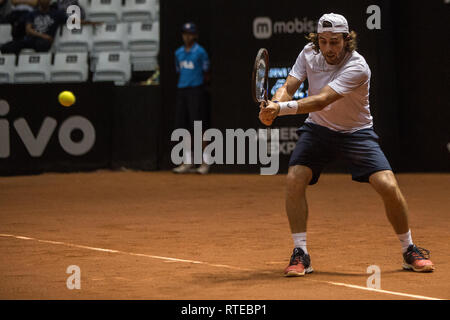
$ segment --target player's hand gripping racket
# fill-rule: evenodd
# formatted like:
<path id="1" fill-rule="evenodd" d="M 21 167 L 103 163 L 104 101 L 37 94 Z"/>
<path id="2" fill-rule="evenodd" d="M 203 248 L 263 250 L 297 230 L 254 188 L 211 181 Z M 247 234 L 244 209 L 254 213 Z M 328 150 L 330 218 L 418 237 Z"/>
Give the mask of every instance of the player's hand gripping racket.
<path id="1" fill-rule="evenodd" d="M 260 48 L 255 59 L 252 77 L 252 95 L 255 102 L 260 104 L 262 102 L 267 103 L 268 95 L 268 82 L 269 60 L 268 51 L 264 48 Z"/>
<path id="2" fill-rule="evenodd" d="M 255 59 L 252 77 L 252 95 L 255 102 L 260 104 L 260 115 L 259 115 L 261 122 L 268 126 L 272 124 L 273 119 L 268 119 L 264 108 L 268 105 L 268 83 L 269 61 L 268 51 L 264 48 L 260 48 Z"/>

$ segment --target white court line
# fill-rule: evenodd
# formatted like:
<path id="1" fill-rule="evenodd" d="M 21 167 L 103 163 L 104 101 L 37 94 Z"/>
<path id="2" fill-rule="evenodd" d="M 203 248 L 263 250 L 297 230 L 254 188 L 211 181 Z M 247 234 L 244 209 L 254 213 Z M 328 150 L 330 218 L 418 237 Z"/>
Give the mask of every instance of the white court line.
<path id="1" fill-rule="evenodd" d="M 0 234 L 0 237 L 10 237 L 18 239 L 27 240 L 34 240 L 43 243 L 53 244 L 57 245 L 61 245 L 78 248 L 97 251 L 113 253 L 117 253 L 135 256 L 145 257 L 150 258 L 157 259 L 174 262 L 180 262 L 196 264 L 201 264 L 216 267 L 232 269 L 237 270 L 250 271 L 250 269 L 243 268 L 231 266 L 220 264 L 215 264 L 206 262 L 191 260 L 182 259 L 167 257 L 151 255 L 135 253 L 109 249 L 100 248 L 81 245 L 57 241 L 44 240 L 27 237 L 8 234 Z"/>
<path id="2" fill-rule="evenodd" d="M 365 287 L 356 285 L 354 285 L 343 283 L 328 281 L 324 281 L 311 279 L 307 279 L 307 280 L 320 282 L 325 283 L 323 282 L 338 286 L 342 286 L 352 288 L 382 293 L 401 296 L 409 297 L 418 299 L 431 300 L 444 300 L 444 299 L 428 297 L 426 296 L 408 294 L 391 291 L 372 288 Z"/>
<path id="3" fill-rule="evenodd" d="M 159 256 L 135 253 L 128 252 L 116 250 L 93 247 L 57 241 L 44 240 L 27 237 L 8 234 L 0 234 L 0 237 L 10 237 L 18 239 L 27 240 L 34 240 L 43 243 L 61 245 L 78 248 L 97 251 L 113 253 L 117 253 L 129 255 L 134 256 L 144 257 L 163 260 L 167 262 L 180 262 L 196 264 L 201 264 L 209 266 L 231 269 L 237 270 L 250 271 L 255 271 L 255 270 L 243 268 L 220 264 L 214 264 L 206 262 L 191 260 L 181 259 Z M 309 279 L 305 278 L 305 280 L 329 284 L 337 286 L 342 286 L 357 289 L 375 292 L 387 294 L 407 297 L 419 299 L 430 300 L 445 300 L 443 299 L 397 292 L 366 287 L 337 282 Z"/>

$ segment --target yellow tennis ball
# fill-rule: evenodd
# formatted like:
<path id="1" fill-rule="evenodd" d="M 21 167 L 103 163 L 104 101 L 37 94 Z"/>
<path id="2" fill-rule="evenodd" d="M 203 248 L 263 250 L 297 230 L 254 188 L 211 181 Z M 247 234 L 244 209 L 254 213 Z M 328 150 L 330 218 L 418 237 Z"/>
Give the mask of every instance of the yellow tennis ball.
<path id="1" fill-rule="evenodd" d="M 58 99 L 61 105 L 68 107 L 74 104 L 76 99 L 73 93 L 69 91 L 64 91 L 59 94 Z"/>

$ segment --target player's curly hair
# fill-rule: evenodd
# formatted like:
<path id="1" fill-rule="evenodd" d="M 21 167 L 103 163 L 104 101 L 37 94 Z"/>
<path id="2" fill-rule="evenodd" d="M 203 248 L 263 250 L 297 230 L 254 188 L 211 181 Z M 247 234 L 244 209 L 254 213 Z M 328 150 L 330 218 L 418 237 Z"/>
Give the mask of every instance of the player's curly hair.
<path id="1" fill-rule="evenodd" d="M 346 43 L 345 44 L 345 50 L 348 52 L 352 52 L 357 49 L 357 35 L 355 31 L 351 31 L 350 33 L 343 33 L 343 36 Z M 306 39 L 313 43 L 313 48 L 316 53 L 320 52 L 319 44 L 319 40 L 318 33 L 309 33 L 309 34 L 310 35 L 306 36 Z"/>

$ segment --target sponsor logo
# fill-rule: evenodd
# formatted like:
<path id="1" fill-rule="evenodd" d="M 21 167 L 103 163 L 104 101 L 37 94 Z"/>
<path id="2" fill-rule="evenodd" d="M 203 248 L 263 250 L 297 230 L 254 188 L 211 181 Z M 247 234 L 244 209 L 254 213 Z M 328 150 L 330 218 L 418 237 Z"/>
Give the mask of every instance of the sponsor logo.
<path id="1" fill-rule="evenodd" d="M 272 35 L 272 20 L 268 17 L 258 17 L 254 19 L 253 24 L 253 33 L 256 39 L 267 39 L 271 37 Z"/>
<path id="2" fill-rule="evenodd" d="M 65 152 L 71 155 L 78 156 L 82 156 L 91 150 L 95 143 L 96 139 L 96 133 L 93 125 L 87 118 L 80 116 L 71 116 L 62 122 L 58 131 L 58 140 L 60 145 Z M 55 118 L 49 117 L 45 117 L 36 136 L 33 134 L 27 121 L 25 118 L 18 118 L 11 123 L 26 148 L 30 156 L 37 158 L 42 156 L 58 124 Z M 8 120 L 0 118 L 0 158 L 9 158 L 11 149 L 10 140 L 10 124 Z M 0 116 L 6 116 L 9 112 L 9 106 L 8 102 L 4 100 L 0 100 Z M 72 132 L 76 130 L 82 131 L 82 138 L 78 141 L 74 141 L 72 137 Z"/>
<path id="3" fill-rule="evenodd" d="M 180 62 L 180 67 L 183 69 L 188 69 L 193 70 L 194 68 L 194 63 L 191 61 L 184 60 Z"/>
<path id="4" fill-rule="evenodd" d="M 268 39 L 277 34 L 298 34 L 314 32 L 316 31 L 316 26 L 317 22 L 315 20 L 311 20 L 307 17 L 299 18 L 295 17 L 293 20 L 283 21 L 282 20 L 273 22 L 270 17 L 256 17 L 253 22 L 253 34 L 256 39 Z"/>

